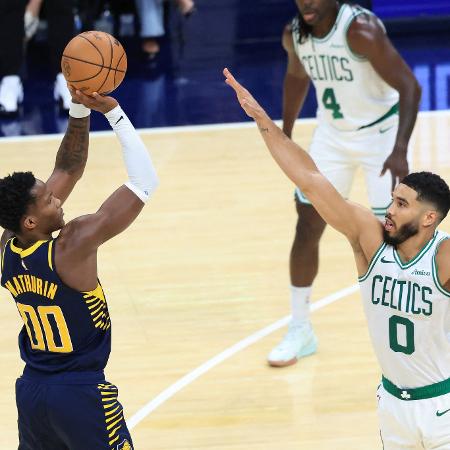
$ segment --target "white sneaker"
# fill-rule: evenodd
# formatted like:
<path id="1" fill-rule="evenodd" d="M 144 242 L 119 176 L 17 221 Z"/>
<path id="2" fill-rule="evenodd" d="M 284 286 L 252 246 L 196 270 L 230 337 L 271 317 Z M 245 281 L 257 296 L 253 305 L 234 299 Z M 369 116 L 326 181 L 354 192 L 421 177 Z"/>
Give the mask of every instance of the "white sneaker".
<path id="1" fill-rule="evenodd" d="M 10 75 L 5 77 L 1 80 L 0 89 L 0 115 L 6 116 L 15 115 L 18 113 L 18 109 L 19 105 L 23 100 L 23 88 L 22 83 L 18 75 Z"/>
<path id="2" fill-rule="evenodd" d="M 317 340 L 312 327 L 308 321 L 307 323 L 299 325 L 290 324 L 288 330 L 288 331 L 282 340 L 269 354 L 267 358 L 269 365 L 276 367 L 282 367 L 295 364 L 299 358 L 315 353 L 317 350 Z"/>
<path id="3" fill-rule="evenodd" d="M 60 102 L 61 109 L 69 111 L 72 98 L 69 90 L 67 86 L 67 83 L 62 73 L 59 73 L 56 78 L 54 85 L 54 97 L 55 101 Z"/>

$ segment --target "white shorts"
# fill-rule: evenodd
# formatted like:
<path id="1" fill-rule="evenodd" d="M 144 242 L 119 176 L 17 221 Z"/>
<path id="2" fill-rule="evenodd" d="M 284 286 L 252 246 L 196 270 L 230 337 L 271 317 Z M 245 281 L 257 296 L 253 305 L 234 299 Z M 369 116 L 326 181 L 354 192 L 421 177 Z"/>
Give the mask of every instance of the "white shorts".
<path id="1" fill-rule="evenodd" d="M 314 133 L 309 153 L 321 172 L 333 185 L 344 198 L 348 198 L 356 170 L 361 167 L 364 173 L 370 204 L 375 215 L 383 218 L 391 201 L 392 179 L 390 171 L 386 172 L 384 176 L 380 177 L 381 170 L 386 159 L 392 151 L 394 146 L 398 127 L 398 116 L 396 115 L 378 124 L 363 130 L 346 132 L 336 130 L 325 123 L 320 123 Z M 297 187 L 296 192 L 297 197 L 301 203 L 311 204 Z"/>
<path id="2" fill-rule="evenodd" d="M 406 449 L 417 450 L 421 449 L 450 450 L 450 393 L 427 399 L 408 401 L 402 400 L 390 394 L 380 385 L 377 391 L 378 405 L 378 415 L 381 435 L 384 450 L 402 450 Z"/>

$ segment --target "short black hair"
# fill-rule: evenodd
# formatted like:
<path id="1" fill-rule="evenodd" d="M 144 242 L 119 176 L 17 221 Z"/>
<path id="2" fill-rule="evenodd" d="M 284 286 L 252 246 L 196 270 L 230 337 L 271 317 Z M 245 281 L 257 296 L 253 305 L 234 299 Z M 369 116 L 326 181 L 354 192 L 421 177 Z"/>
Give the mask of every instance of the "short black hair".
<path id="1" fill-rule="evenodd" d="M 35 197 L 30 193 L 37 180 L 31 172 L 15 172 L 12 174 L 0 179 L 0 226 L 15 233 L 20 233 L 20 220 L 26 213 L 29 205 L 35 202 Z"/>
<path id="2" fill-rule="evenodd" d="M 442 220 L 446 217 L 450 207 L 450 190 L 448 185 L 439 175 L 429 172 L 424 171 L 412 173 L 402 179 L 401 183 L 411 188 L 417 192 L 417 201 L 425 201 L 429 202 L 435 206 L 437 210 L 442 216 Z"/>

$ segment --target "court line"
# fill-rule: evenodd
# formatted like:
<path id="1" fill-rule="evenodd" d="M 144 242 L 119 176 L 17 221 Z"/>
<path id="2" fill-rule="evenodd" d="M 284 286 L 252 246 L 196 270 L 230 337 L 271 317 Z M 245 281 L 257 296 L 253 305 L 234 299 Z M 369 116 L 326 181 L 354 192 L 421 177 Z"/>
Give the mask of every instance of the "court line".
<path id="1" fill-rule="evenodd" d="M 184 376 L 164 390 L 139 410 L 130 418 L 126 422 L 130 430 L 136 426 L 151 413 L 184 388 L 193 382 L 213 368 L 231 357 L 242 350 L 257 342 L 268 335 L 289 323 L 292 315 L 288 315 L 238 342 L 215 356 L 193 370 Z M 311 304 L 311 311 L 315 311 L 324 307 L 357 291 L 359 287 L 357 283 L 336 292 Z"/>
<path id="2" fill-rule="evenodd" d="M 244 129 L 256 127 L 254 121 L 249 121 L 243 122 L 237 122 L 213 124 L 195 125 L 189 125 L 166 127 L 144 128 L 137 129 L 138 132 L 146 135 L 171 133 L 174 134 L 189 132 L 208 131 L 217 131 L 229 129 Z M 36 135 L 5 137 L 0 137 L 0 143 L 9 143 L 29 141 L 61 140 L 63 136 L 62 132 L 57 134 Z M 438 110 L 436 111 L 420 111 L 418 116 L 440 116 L 445 117 L 450 115 L 450 110 Z M 91 131 L 89 136 L 111 136 L 115 133 L 111 130 L 105 130 L 101 131 Z M 295 124 L 304 123 L 317 123 L 317 118 L 302 118 L 296 120 Z M 282 120 L 274 120 L 279 127 L 282 124 Z"/>

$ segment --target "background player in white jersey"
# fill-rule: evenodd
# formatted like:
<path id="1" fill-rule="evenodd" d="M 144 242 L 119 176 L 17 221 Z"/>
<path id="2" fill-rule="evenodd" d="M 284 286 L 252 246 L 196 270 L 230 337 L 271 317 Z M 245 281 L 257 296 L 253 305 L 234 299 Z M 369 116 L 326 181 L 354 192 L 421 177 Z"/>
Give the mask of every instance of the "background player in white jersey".
<path id="1" fill-rule="evenodd" d="M 296 0 L 300 15 L 284 31 L 283 44 L 288 56 L 288 64 L 284 84 L 283 107 L 283 131 L 290 138 L 294 123 L 304 102 L 311 80 L 315 86 L 318 105 L 318 126 L 315 131 L 310 149 L 311 156 L 319 168 L 342 196 L 348 197 L 355 171 L 359 166 L 363 169 L 370 202 L 374 213 L 382 218 L 390 201 L 390 194 L 396 182 L 408 173 L 407 148 L 417 115 L 421 90 L 412 72 L 388 39 L 381 21 L 369 11 L 358 6 L 332 0 Z M 309 302 L 312 284 L 318 272 L 319 242 L 326 225 L 303 191 L 297 188 L 295 197 L 298 220 L 290 257 L 290 282 L 292 318 L 286 337 L 269 354 L 268 361 L 273 367 L 294 364 L 298 358 L 315 352 L 318 344 L 309 319 Z"/>
<path id="2" fill-rule="evenodd" d="M 450 235 L 436 230 L 437 226 L 446 216 L 450 207 L 450 191 L 446 182 L 437 175 L 427 172 L 413 173 L 403 178 L 392 193 L 392 204 L 388 207 L 384 226 L 371 211 L 344 198 L 319 170 L 312 158 L 279 129 L 246 89 L 225 69 L 226 82 L 234 89 L 245 112 L 256 121 L 262 136 L 274 159 L 285 173 L 306 195 L 324 220 L 348 239 L 353 249 L 371 340 L 383 374 L 382 383 L 377 393 L 380 428 L 385 450 L 410 449 L 425 449 L 446 450 L 450 447 Z"/>

